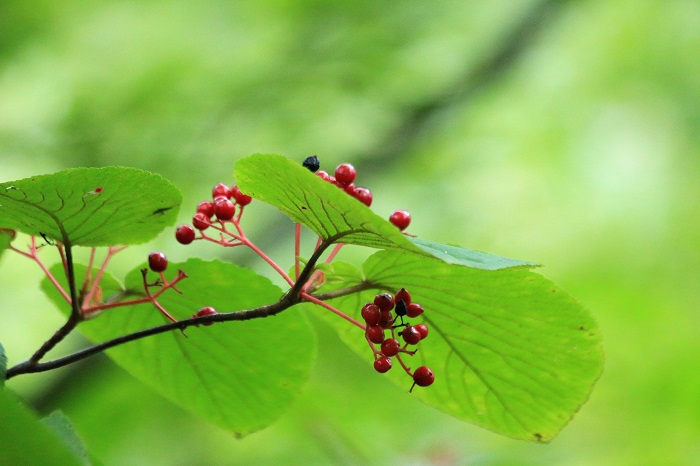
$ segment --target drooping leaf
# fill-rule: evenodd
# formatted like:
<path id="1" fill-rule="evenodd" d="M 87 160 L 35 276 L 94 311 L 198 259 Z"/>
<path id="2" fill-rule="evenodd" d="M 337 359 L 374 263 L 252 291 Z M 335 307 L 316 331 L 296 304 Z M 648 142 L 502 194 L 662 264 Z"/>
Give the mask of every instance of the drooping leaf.
<path id="1" fill-rule="evenodd" d="M 8 229 L 0 229 L 0 258 L 4 252 L 10 245 L 15 236 L 15 231 Z"/>
<path id="2" fill-rule="evenodd" d="M 435 382 L 431 387 L 414 389 L 413 394 L 442 411 L 508 436 L 537 441 L 549 441 L 564 427 L 587 399 L 602 370 L 603 360 L 600 335 L 596 324 L 588 312 L 571 297 L 542 276 L 524 268 L 511 268 L 494 271 L 487 271 L 448 264 L 438 260 L 393 250 L 376 252 L 363 266 L 366 279 L 380 289 L 397 290 L 404 287 L 410 291 L 413 301 L 423 305 L 426 313 L 411 322 L 428 324 L 430 332 L 427 338 L 419 343 L 417 355 L 404 358 L 413 369 L 425 364 L 435 372 Z M 361 331 L 327 312 L 328 320 L 338 327 L 343 340 L 370 362 L 373 358 Z M 377 290 L 335 300 L 330 303 L 358 319 L 362 304 L 372 299 Z M 411 380 L 396 363 L 386 376 L 408 390 Z"/>
<path id="3" fill-rule="evenodd" d="M 271 318 L 237 322 L 218 323 L 211 326 L 191 327 L 186 330 L 187 337 L 178 331 L 152 336 L 107 350 L 107 354 L 128 372 L 169 399 L 212 423 L 241 435 L 261 429 L 275 421 L 293 401 L 308 377 L 315 353 L 315 336 L 306 319 L 294 308 Z M 169 290 L 158 301 L 177 319 L 189 318 L 203 306 L 212 306 L 222 313 L 252 308 L 277 302 L 283 291 L 268 280 L 247 269 L 219 261 L 207 262 L 192 258 L 184 263 L 170 263 L 165 275 L 171 277 L 181 268 L 189 277 L 176 285 L 182 294 Z M 95 343 L 168 322 L 152 305 L 142 304 L 109 310 L 79 326 L 79 330 Z M 115 281 L 108 275 L 104 279 L 103 297 L 110 300 L 121 295 L 133 299 L 143 295 L 143 281 L 139 267 L 126 277 L 126 292 L 115 289 Z M 66 314 L 69 308 L 47 279 L 41 286 Z M 85 267 L 75 267 L 80 281 L 85 273 Z M 150 273 L 149 282 L 155 281 L 157 275 Z"/>
<path id="4" fill-rule="evenodd" d="M 281 156 L 266 154 L 256 154 L 239 160 L 236 165 L 234 175 L 240 189 L 254 198 L 275 206 L 295 222 L 302 223 L 324 239 L 340 235 L 339 242 L 360 245 L 380 249 L 398 249 L 417 254 L 434 256 L 449 263 L 484 269 L 496 269 L 518 266 L 533 266 L 531 263 L 419 240 L 411 240 L 385 219 L 380 217 L 364 204 L 312 173 L 301 165 Z"/>
<path id="5" fill-rule="evenodd" d="M 83 441 L 78 435 L 69 419 L 60 411 L 55 411 L 39 421 L 54 432 L 58 438 L 62 440 L 79 459 L 80 457 L 85 465 L 90 463 L 87 449 Z"/>
<path id="6" fill-rule="evenodd" d="M 143 243 L 153 238 L 165 227 L 174 223 L 182 198 L 178 189 L 159 175 L 134 168 L 116 167 L 99 168 L 78 168 L 0 184 L 0 228 L 10 228 L 35 236 L 43 235 L 48 239 L 59 241 L 65 244 L 88 246 L 102 246 Z"/>
<path id="7" fill-rule="evenodd" d="M 85 462 L 74 454 L 68 446 L 59 439 L 51 429 L 39 422 L 37 416 L 25 406 L 12 392 L 5 388 L 0 388 L 0 442 L 0 465 L 48 465 L 85 466 Z"/>

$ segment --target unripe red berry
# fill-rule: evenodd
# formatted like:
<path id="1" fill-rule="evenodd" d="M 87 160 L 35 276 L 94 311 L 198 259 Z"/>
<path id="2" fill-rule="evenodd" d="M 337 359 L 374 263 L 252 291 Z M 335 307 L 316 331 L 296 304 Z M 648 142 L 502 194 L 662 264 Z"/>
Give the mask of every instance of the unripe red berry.
<path id="1" fill-rule="evenodd" d="M 382 293 L 375 296 L 374 300 L 374 304 L 378 306 L 381 311 L 391 311 L 394 307 L 394 299 L 391 294 L 387 293 Z"/>
<path id="2" fill-rule="evenodd" d="M 230 220 L 235 214 L 235 204 L 228 199 L 218 199 L 214 205 L 215 212 L 217 219 L 222 220 Z"/>
<path id="3" fill-rule="evenodd" d="M 197 207 L 196 212 L 200 212 L 204 213 L 207 217 L 211 217 L 215 214 L 214 203 L 210 201 L 204 201 L 199 203 Z"/>
<path id="4" fill-rule="evenodd" d="M 356 187 L 354 191 L 353 196 L 354 197 L 367 206 L 371 206 L 373 198 L 371 191 L 369 189 L 362 187 Z"/>
<path id="5" fill-rule="evenodd" d="M 418 324 L 414 326 L 421 336 L 421 340 L 425 339 L 428 336 L 429 330 L 426 324 Z"/>
<path id="6" fill-rule="evenodd" d="M 362 309 L 361 314 L 364 320 L 367 325 L 376 325 L 380 323 L 381 313 L 379 309 L 375 304 L 371 303 L 366 303 Z"/>
<path id="7" fill-rule="evenodd" d="M 210 226 L 211 222 L 210 218 L 202 212 L 197 212 L 194 216 L 192 222 L 195 229 L 201 230 L 205 230 Z"/>
<path id="8" fill-rule="evenodd" d="M 377 358 L 374 362 L 374 367 L 377 372 L 381 373 L 385 373 L 391 369 L 392 365 L 392 360 L 387 356 Z"/>
<path id="9" fill-rule="evenodd" d="M 434 374 L 432 370 L 425 366 L 421 366 L 416 369 L 413 375 L 413 379 L 415 384 L 419 386 L 424 387 L 431 385 L 434 381 Z"/>
<path id="10" fill-rule="evenodd" d="M 400 347 L 400 343 L 395 338 L 391 338 L 385 340 L 381 345 L 381 351 L 383 355 L 390 357 L 395 356 L 399 351 Z"/>
<path id="11" fill-rule="evenodd" d="M 208 306 L 202 308 L 197 312 L 196 317 L 203 317 L 205 316 L 217 314 L 217 311 L 212 307 Z M 205 322 L 207 323 L 202 323 L 202 325 L 206 326 L 210 326 L 215 322 Z"/>
<path id="12" fill-rule="evenodd" d="M 382 327 L 374 325 L 376 326 L 366 326 L 366 335 L 370 342 L 377 344 L 381 344 L 384 340 L 384 330 Z"/>
<path id="13" fill-rule="evenodd" d="M 395 300 L 396 302 L 400 301 L 404 301 L 407 306 L 412 303 L 411 302 L 411 296 L 409 292 L 404 288 L 401 288 L 395 295 Z"/>
<path id="14" fill-rule="evenodd" d="M 195 237 L 195 231 L 193 227 L 189 225 L 180 225 L 176 230 L 176 240 L 180 243 L 184 245 L 190 244 L 194 241 Z"/>
<path id="15" fill-rule="evenodd" d="M 168 262 L 166 257 L 164 253 L 160 252 L 152 252 L 148 257 L 149 268 L 153 271 L 159 273 L 165 271 L 167 268 Z"/>
<path id="16" fill-rule="evenodd" d="M 391 215 L 389 219 L 392 224 L 401 230 L 405 230 L 409 225 L 411 220 L 410 213 L 404 210 L 395 210 Z"/>
<path id="17" fill-rule="evenodd" d="M 335 179 L 340 185 L 344 187 L 348 185 L 354 181 L 356 177 L 356 171 L 353 165 L 345 163 L 338 166 L 335 171 Z"/>
<path id="18" fill-rule="evenodd" d="M 413 326 L 407 326 L 401 333 L 402 336 L 405 342 L 411 345 L 416 345 L 421 339 L 421 333 Z"/>
<path id="19" fill-rule="evenodd" d="M 230 199 L 231 195 L 231 191 L 229 187 L 222 183 L 218 183 L 212 190 L 212 198 L 215 198 L 219 196 L 223 196 Z"/>
<path id="20" fill-rule="evenodd" d="M 417 317 L 422 314 L 423 314 L 424 310 L 422 306 L 420 304 L 416 303 L 410 303 L 407 307 L 407 315 L 409 318 L 413 318 Z"/>
<path id="21" fill-rule="evenodd" d="M 239 205 L 244 206 L 248 205 L 252 201 L 252 197 L 241 192 L 237 185 L 231 186 L 231 195 L 236 201 Z"/>

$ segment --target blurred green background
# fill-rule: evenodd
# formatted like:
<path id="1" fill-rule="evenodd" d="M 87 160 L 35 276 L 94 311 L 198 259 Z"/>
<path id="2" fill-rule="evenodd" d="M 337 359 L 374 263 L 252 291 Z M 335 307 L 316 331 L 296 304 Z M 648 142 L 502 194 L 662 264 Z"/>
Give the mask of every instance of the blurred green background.
<path id="1" fill-rule="evenodd" d="M 700 457 L 700 276 L 700 4 L 695 0 L 469 1 L 340 2 L 336 1 L 142 1 L 4 0 L 0 5 L 0 179 L 6 181 L 75 166 L 128 165 L 158 172 L 178 185 L 185 195 L 182 222 L 218 181 L 230 183 L 235 159 L 257 152 L 279 153 L 300 160 L 317 153 L 325 170 L 347 161 L 358 167 L 358 183 L 373 188 L 375 212 L 386 216 L 397 207 L 413 212 L 412 232 L 422 237 L 545 264 L 541 272 L 581 300 L 597 318 L 604 334 L 607 368 L 588 402 L 556 440 L 545 446 L 510 440 L 450 418 L 418 402 L 374 373 L 370 364 L 347 351 L 319 321 L 319 359 L 305 392 L 278 424 L 241 440 L 210 426 L 144 388 L 102 356 L 52 373 L 18 377 L 7 383 L 43 415 L 60 408 L 68 415 L 93 455 L 108 465 L 386 464 L 441 465 L 694 465 Z M 28 261 L 7 253 L 0 268 L 0 337 L 12 364 L 24 360 L 62 322 L 59 314 L 38 291 L 39 271 Z M 152 244 L 131 248 L 114 261 L 117 276 L 157 247 L 177 261 L 192 255 L 223 258 L 254 266 L 251 255 L 198 244 L 184 249 L 168 230 Z M 261 204 L 248 219 L 250 235 L 279 259 L 291 258 L 291 224 Z M 64 352 L 84 343 L 73 337 Z"/>

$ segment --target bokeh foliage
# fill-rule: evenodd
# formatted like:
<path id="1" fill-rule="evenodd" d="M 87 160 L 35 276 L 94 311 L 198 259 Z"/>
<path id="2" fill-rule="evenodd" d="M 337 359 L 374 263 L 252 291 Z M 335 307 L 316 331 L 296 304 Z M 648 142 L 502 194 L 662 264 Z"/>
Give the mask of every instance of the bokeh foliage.
<path id="1" fill-rule="evenodd" d="M 219 181 L 229 181 L 234 159 L 257 152 L 281 153 L 293 158 L 318 153 L 326 169 L 346 160 L 357 165 L 360 181 L 375 191 L 374 211 L 385 217 L 395 208 L 407 208 L 415 214 L 411 231 L 419 236 L 545 264 L 541 272 L 586 304 L 600 322 L 607 354 L 607 369 L 588 404 L 553 443 L 545 447 L 503 439 L 430 410 L 376 376 L 368 363 L 341 348 L 330 329 L 322 332 L 319 361 L 309 385 L 291 412 L 273 428 L 237 441 L 168 404 L 100 358 L 74 368 L 8 382 L 43 414 L 62 408 L 92 453 L 108 464 L 195 462 L 201 464 L 272 464 L 293 456 L 303 464 L 437 462 L 452 464 L 636 464 L 683 465 L 694 463 L 700 443 L 700 375 L 693 354 L 698 354 L 700 229 L 700 60 L 700 6 L 694 1 L 405 2 L 401 4 L 279 1 L 271 3 L 207 1 L 91 2 L 6 0 L 0 7 L 0 175 L 2 182 L 75 166 L 127 165 L 159 172 L 186 194 L 181 218 Z M 62 319 L 38 293 L 37 270 L 6 251 L 0 269 L 2 292 L 0 336 L 12 364 L 24 359 Z M 280 258 L 290 258 L 291 224 L 263 208 L 252 224 L 251 235 Z M 180 248 L 166 233 L 152 244 L 175 257 L 218 255 L 212 248 Z M 128 271 L 151 250 L 133 247 L 116 266 Z M 251 256 L 226 253 L 223 257 L 248 262 Z M 410 418 L 410 436 L 396 424 Z M 367 392 L 381 400 L 381 408 L 368 403 Z M 512 33 L 527 23 L 513 46 Z"/>

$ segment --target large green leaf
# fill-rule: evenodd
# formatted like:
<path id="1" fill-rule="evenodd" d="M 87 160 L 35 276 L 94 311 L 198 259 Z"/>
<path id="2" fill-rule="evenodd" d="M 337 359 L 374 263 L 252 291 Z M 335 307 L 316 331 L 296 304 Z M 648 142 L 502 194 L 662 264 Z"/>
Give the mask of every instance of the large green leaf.
<path id="1" fill-rule="evenodd" d="M 300 164 L 278 155 L 256 154 L 239 160 L 236 165 L 234 175 L 241 190 L 257 199 L 275 206 L 294 221 L 305 225 L 321 237 L 325 239 L 341 234 L 340 242 L 382 249 L 398 249 L 422 255 L 430 255 L 455 264 L 484 269 L 496 269 L 535 264 L 426 241 L 411 240 L 385 219 L 378 216 L 362 203 L 309 171 Z"/>
<path id="2" fill-rule="evenodd" d="M 182 198 L 178 189 L 160 175 L 132 168 L 116 167 L 100 168 L 78 168 L 0 184 L 0 228 L 10 228 L 35 236 L 41 235 L 67 244 L 87 246 L 106 246 L 120 244 L 138 244 L 154 238 L 163 228 L 174 223 Z"/>
<path id="3" fill-rule="evenodd" d="M 0 258 L 4 252 L 10 245 L 15 236 L 15 232 L 13 230 L 5 229 L 0 229 Z"/>
<path id="4" fill-rule="evenodd" d="M 523 268 L 487 271 L 448 264 L 438 260 L 393 250 L 376 252 L 364 265 L 366 280 L 381 289 L 397 290 L 405 286 L 411 293 L 414 301 L 423 304 L 426 313 L 415 321 L 429 325 L 430 335 L 418 345 L 418 354 L 407 358 L 409 366 L 427 365 L 435 371 L 436 379 L 431 387 L 413 390 L 413 394 L 444 412 L 508 436 L 538 441 L 549 441 L 563 428 L 587 399 L 602 370 L 603 358 L 600 335 L 596 324 L 588 312 L 575 300 L 542 276 Z M 343 340 L 369 361 L 372 355 L 360 330 L 327 313 L 341 333 Z M 359 319 L 359 310 L 376 292 L 370 292 L 334 300 L 332 304 Z M 386 375 L 407 389 L 410 380 L 397 365 Z"/>
<path id="5" fill-rule="evenodd" d="M 273 318 L 223 323 L 187 329 L 187 337 L 178 331 L 152 336 L 111 349 L 106 353 L 127 371 L 174 402 L 215 424 L 241 435 L 266 427 L 278 418 L 294 399 L 307 379 L 315 354 L 315 336 L 306 319 L 294 308 Z M 179 264 L 171 263 L 165 275 L 172 276 L 179 267 L 190 276 L 176 285 L 182 294 L 171 291 L 164 293 L 158 301 L 177 319 L 188 318 L 204 306 L 214 306 L 220 313 L 248 309 L 278 301 L 283 292 L 268 280 L 247 269 L 219 261 L 207 262 L 195 259 Z M 80 330 L 92 340 L 98 342 L 168 322 L 155 308 L 148 304 L 110 310 L 80 325 Z M 142 295 L 143 289 L 141 270 L 136 268 L 126 279 L 126 289 Z M 41 285 L 63 310 L 68 308 L 46 279 Z M 112 278 L 105 277 L 103 295 L 107 299 L 116 297 Z M 84 277 L 85 269 L 80 267 L 77 273 Z"/>
<path id="6" fill-rule="evenodd" d="M 3 346 L 0 342 L 0 387 L 4 386 L 5 380 L 5 375 L 7 368 L 7 357 Z"/>

